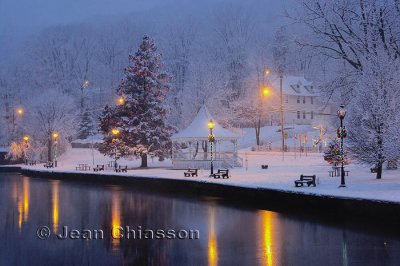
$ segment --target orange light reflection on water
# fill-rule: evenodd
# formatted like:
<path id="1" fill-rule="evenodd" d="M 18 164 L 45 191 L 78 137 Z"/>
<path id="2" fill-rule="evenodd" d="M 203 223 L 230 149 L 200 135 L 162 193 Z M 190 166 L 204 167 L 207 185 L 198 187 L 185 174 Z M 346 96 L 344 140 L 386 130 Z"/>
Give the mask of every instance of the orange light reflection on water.
<path id="1" fill-rule="evenodd" d="M 112 200 L 111 212 L 112 216 L 112 225 L 111 223 L 112 229 L 112 245 L 114 249 L 117 249 L 120 243 L 121 231 L 118 229 L 121 225 L 121 219 L 120 206 L 121 204 L 120 199 L 120 195 L 119 191 L 113 189 Z"/>
<path id="2" fill-rule="evenodd" d="M 273 233 L 275 229 L 274 226 L 275 213 L 268 211 L 266 211 L 262 210 L 261 212 L 260 210 L 261 221 L 262 243 L 263 256 L 264 260 L 263 265 L 265 265 L 270 266 L 275 265 L 274 257 L 275 255 L 273 249 Z"/>
<path id="3" fill-rule="evenodd" d="M 53 224 L 52 222 L 53 228 L 53 232 L 56 234 L 59 226 L 59 185 L 60 181 L 58 180 L 54 180 L 56 181 L 52 181 L 51 185 L 52 197 L 52 214 L 53 220 L 52 218 Z"/>
<path id="4" fill-rule="evenodd" d="M 208 252 L 209 266 L 217 266 L 218 264 L 218 250 L 216 234 L 215 229 L 215 208 L 214 206 L 210 206 L 208 213 L 209 213 L 209 229 L 208 248 Z"/>

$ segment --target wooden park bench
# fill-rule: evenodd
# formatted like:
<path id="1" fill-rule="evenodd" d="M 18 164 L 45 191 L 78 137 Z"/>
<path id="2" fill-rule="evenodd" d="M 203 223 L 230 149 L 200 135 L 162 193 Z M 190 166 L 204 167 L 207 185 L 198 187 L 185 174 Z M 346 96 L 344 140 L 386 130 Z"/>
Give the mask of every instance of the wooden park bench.
<path id="1" fill-rule="evenodd" d="M 264 169 L 268 169 L 268 165 L 261 165 L 261 168 Z"/>
<path id="2" fill-rule="evenodd" d="M 184 176 L 187 177 L 191 177 L 189 176 L 195 177 L 193 176 L 198 176 L 198 169 L 193 169 L 189 168 L 188 170 L 184 172 Z"/>
<path id="3" fill-rule="evenodd" d="M 78 164 L 78 166 L 76 166 L 76 170 L 83 171 L 85 171 L 90 170 L 90 166 L 89 166 L 86 164 Z"/>
<path id="4" fill-rule="evenodd" d="M 97 165 L 97 166 L 93 168 L 94 172 L 103 171 L 104 171 L 105 167 L 104 165 Z"/>
<path id="5" fill-rule="evenodd" d="M 212 176 L 215 178 L 229 178 L 229 170 L 227 169 L 218 169 L 218 172 L 213 174 Z"/>
<path id="6" fill-rule="evenodd" d="M 313 185 L 315 188 L 316 184 L 316 175 L 309 176 L 305 175 L 301 174 L 303 175 L 300 175 L 300 179 L 294 181 L 296 187 L 301 187 L 305 184 L 307 184 L 309 188 L 309 186 Z"/>
<path id="7" fill-rule="evenodd" d="M 50 161 L 46 163 L 45 162 L 44 167 L 49 168 L 53 168 L 54 167 L 54 163 L 51 161 Z"/>
<path id="8" fill-rule="evenodd" d="M 127 172 L 127 165 L 123 166 L 119 165 L 115 170 L 117 172 Z"/>

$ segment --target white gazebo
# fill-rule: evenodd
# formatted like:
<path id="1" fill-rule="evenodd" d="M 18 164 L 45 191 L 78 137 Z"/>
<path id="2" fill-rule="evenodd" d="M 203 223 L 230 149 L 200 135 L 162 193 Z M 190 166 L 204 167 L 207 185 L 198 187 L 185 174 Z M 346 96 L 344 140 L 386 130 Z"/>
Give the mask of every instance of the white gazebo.
<path id="1" fill-rule="evenodd" d="M 172 160 L 174 169 L 185 169 L 190 168 L 209 169 L 210 167 L 211 153 L 208 138 L 209 133 L 208 122 L 212 119 L 215 124 L 213 131 L 216 141 L 213 147 L 213 160 L 214 168 L 225 168 L 240 167 L 242 166 L 242 162 L 241 158 L 237 156 L 237 143 L 239 136 L 236 134 L 222 127 L 213 119 L 205 105 L 203 105 L 194 119 L 189 126 L 178 133 L 172 136 Z"/>

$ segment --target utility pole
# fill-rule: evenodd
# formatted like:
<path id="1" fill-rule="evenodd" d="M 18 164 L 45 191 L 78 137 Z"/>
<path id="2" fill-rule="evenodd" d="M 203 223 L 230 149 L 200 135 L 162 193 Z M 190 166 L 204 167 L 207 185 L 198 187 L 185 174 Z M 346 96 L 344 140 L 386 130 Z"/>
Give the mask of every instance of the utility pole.
<path id="1" fill-rule="evenodd" d="M 284 152 L 285 142 L 284 129 L 283 122 L 284 124 L 283 107 L 283 74 L 281 71 L 280 76 L 280 120 L 281 126 L 282 144 L 282 158 L 284 161 Z"/>

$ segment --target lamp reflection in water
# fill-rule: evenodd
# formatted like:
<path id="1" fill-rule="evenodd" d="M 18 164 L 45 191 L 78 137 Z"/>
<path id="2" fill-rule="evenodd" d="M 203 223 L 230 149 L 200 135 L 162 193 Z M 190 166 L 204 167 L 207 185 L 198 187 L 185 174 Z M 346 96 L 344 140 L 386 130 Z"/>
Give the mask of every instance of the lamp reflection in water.
<path id="1" fill-rule="evenodd" d="M 28 219 L 29 213 L 29 205 L 30 187 L 29 179 L 28 177 L 24 177 L 23 180 L 23 193 L 24 201 L 23 199 L 24 205 L 23 204 L 24 217 L 24 221 L 25 223 Z"/>
<path id="2" fill-rule="evenodd" d="M 267 266 L 275 265 L 274 257 L 275 255 L 272 248 L 274 240 L 273 233 L 276 228 L 275 227 L 274 221 L 276 218 L 276 214 L 272 212 L 263 210 L 258 213 L 260 213 L 261 221 L 261 238 L 262 242 L 261 244 L 263 255 L 263 264 L 261 265 L 269 265 Z"/>
<path id="3" fill-rule="evenodd" d="M 218 265 L 218 252 L 216 235 L 215 228 L 215 206 L 211 205 L 208 210 L 209 226 L 208 250 L 208 252 L 209 266 L 214 266 Z"/>
<path id="4" fill-rule="evenodd" d="M 23 177 L 22 184 L 22 194 L 18 192 L 18 187 L 16 183 L 14 189 L 13 194 L 13 198 L 16 200 L 18 212 L 18 227 L 21 232 L 23 222 L 27 222 L 28 221 L 29 213 L 29 207 L 30 187 L 29 178 L 27 177 Z"/>
<path id="5" fill-rule="evenodd" d="M 53 224 L 53 232 L 56 233 L 57 233 L 58 228 L 59 224 L 59 185 L 60 181 L 59 180 L 55 180 L 51 182 L 52 200 L 52 212 L 53 220 L 52 218 Z"/>
<path id="6" fill-rule="evenodd" d="M 111 227 L 112 233 L 112 245 L 114 250 L 117 250 L 120 243 L 121 232 L 120 231 L 119 227 L 121 226 L 121 222 L 120 205 L 121 205 L 120 194 L 118 190 L 114 189 L 113 188 L 112 195 L 112 200 L 111 213 L 112 217 L 111 221 L 112 221 Z"/>

